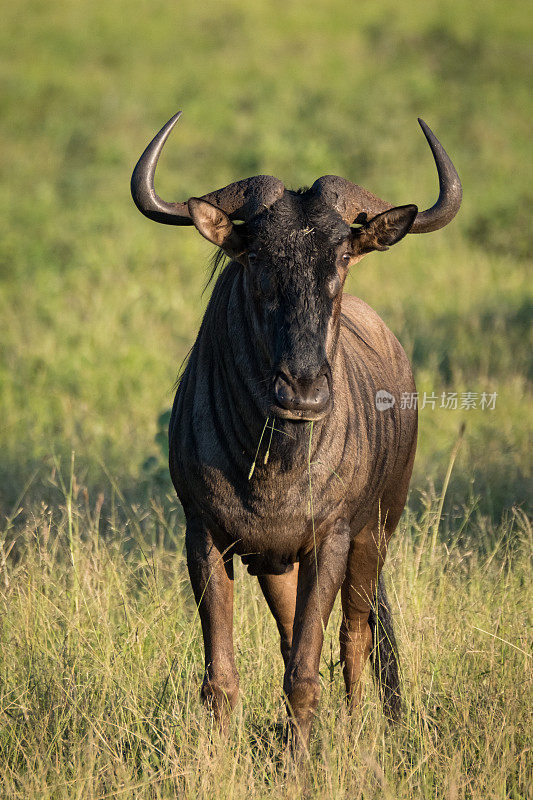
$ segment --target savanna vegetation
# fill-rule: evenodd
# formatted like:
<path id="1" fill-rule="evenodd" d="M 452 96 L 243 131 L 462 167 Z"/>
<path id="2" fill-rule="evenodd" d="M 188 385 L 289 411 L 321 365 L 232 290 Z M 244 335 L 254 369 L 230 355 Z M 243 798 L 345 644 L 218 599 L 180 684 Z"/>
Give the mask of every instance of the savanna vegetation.
<path id="1" fill-rule="evenodd" d="M 4 8 L 1 41 L 0 345 L 0 796 L 8 798 L 319 797 L 366 798 L 528 798 L 533 791 L 530 508 L 532 339 L 531 226 L 531 21 L 522 2 L 367 3 L 238 0 L 135 3 L 76 0 L 21 0 Z M 295 188 L 329 172 L 344 175 L 394 202 L 430 205 L 437 189 L 433 163 L 415 118 L 422 115 L 446 146 L 464 182 L 464 203 L 458 218 L 441 233 L 409 237 L 388 253 L 371 255 L 353 270 L 346 288 L 372 304 L 396 334 L 413 362 L 420 398 L 436 397 L 420 411 L 419 447 L 408 510 L 397 532 L 386 569 L 403 663 L 405 716 L 396 731 L 386 728 L 369 679 L 360 715 L 350 721 L 343 706 L 337 643 L 339 609 L 334 611 L 323 656 L 323 692 L 307 770 L 294 773 L 282 745 L 281 662 L 273 623 L 254 579 L 237 569 L 236 640 L 243 695 L 226 744 L 213 734 L 197 696 L 202 670 L 200 630 L 183 559 L 183 519 L 167 478 L 165 424 L 176 374 L 194 339 L 206 303 L 211 247 L 193 230 L 157 226 L 139 215 L 129 197 L 130 171 L 149 138 L 180 107 L 185 112 L 161 159 L 157 187 L 165 198 L 185 199 L 255 173 L 273 174 Z M 460 408 L 464 392 L 473 392 L 476 408 Z M 481 394 L 495 395 L 494 408 L 481 408 Z M 458 409 L 440 406 L 455 391 Z"/>

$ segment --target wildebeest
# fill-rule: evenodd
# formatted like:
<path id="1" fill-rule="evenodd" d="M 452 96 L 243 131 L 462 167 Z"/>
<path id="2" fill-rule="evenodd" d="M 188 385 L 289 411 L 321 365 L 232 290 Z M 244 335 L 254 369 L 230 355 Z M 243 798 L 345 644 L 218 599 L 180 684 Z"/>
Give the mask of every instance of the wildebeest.
<path id="1" fill-rule="evenodd" d="M 375 312 L 361 300 L 342 293 L 349 268 L 373 250 L 385 251 L 408 233 L 432 232 L 448 224 L 459 209 L 463 189 L 448 155 L 426 124 L 420 121 L 438 168 L 440 195 L 432 209 L 421 212 L 412 204 L 395 207 L 347 180 L 331 175 L 318 179 L 308 190 L 289 191 L 274 176 L 254 176 L 185 203 L 165 203 L 154 191 L 154 175 L 159 155 L 180 114 L 176 114 L 159 132 L 142 155 L 132 175 L 132 196 L 141 212 L 159 223 L 193 226 L 231 259 L 219 275 L 176 394 L 169 428 L 170 474 L 186 516 L 186 545 L 188 568 L 201 620 L 205 649 L 205 671 L 201 695 L 223 727 L 237 699 L 239 681 L 233 654 L 233 556 L 238 555 L 257 578 L 279 629 L 285 672 L 283 685 L 294 741 L 306 746 L 320 693 L 319 666 L 324 632 L 336 595 L 341 588 L 342 612 L 340 651 L 349 706 L 359 703 L 361 671 L 370 655 L 387 717 L 397 717 L 400 707 L 397 654 L 389 606 L 380 574 L 389 541 L 404 508 L 416 449 L 417 411 L 398 398 L 416 392 L 411 369 L 402 347 Z"/>

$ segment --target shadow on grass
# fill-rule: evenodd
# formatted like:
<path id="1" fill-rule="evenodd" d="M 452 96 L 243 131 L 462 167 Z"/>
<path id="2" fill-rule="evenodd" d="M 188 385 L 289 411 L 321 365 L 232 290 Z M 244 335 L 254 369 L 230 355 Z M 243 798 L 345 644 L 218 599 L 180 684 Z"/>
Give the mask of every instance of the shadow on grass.
<path id="1" fill-rule="evenodd" d="M 496 298 L 494 303 L 477 309 L 475 314 L 465 316 L 458 311 L 429 317 L 417 303 L 405 307 L 403 317 L 409 322 L 396 332 L 401 342 L 412 342 L 410 355 L 414 371 L 424 368 L 436 369 L 440 382 L 449 387 L 457 374 L 473 374 L 477 382 L 479 375 L 493 376 L 496 383 L 510 375 L 522 375 L 526 380 L 533 381 L 533 360 L 532 349 L 528 346 L 533 318 L 533 298 L 525 297 L 518 303 Z M 487 344 L 480 349 L 479 342 L 483 341 Z"/>

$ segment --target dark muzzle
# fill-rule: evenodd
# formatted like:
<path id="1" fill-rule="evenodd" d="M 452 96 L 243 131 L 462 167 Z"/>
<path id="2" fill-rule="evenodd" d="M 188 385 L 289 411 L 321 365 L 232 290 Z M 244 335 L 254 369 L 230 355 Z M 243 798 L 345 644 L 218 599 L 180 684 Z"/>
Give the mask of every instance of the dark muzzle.
<path id="1" fill-rule="evenodd" d="M 306 420 L 316 420 L 322 417 L 331 409 L 331 396 L 329 371 L 322 371 L 318 376 L 312 379 L 304 378 L 295 378 L 284 372 L 278 372 L 273 385 L 274 401 L 273 410 L 276 415 L 284 418 Z"/>

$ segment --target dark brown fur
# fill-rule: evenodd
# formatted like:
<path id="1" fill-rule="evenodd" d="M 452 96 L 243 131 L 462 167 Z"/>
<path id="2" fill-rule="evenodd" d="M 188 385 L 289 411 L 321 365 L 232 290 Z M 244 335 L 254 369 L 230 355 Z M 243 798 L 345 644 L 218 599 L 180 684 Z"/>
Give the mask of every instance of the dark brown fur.
<path id="1" fill-rule="evenodd" d="M 387 716 L 396 717 L 400 707 L 397 655 L 390 611 L 380 574 L 389 541 L 404 507 L 416 448 L 417 410 L 400 407 L 401 394 L 415 392 L 412 374 L 402 347 L 373 310 L 360 300 L 341 294 L 348 269 L 373 250 L 385 251 L 408 233 L 427 233 L 447 226 L 461 207 L 461 181 L 444 148 L 426 124 L 419 120 L 439 173 L 439 197 L 432 207 L 421 212 L 413 205 L 395 207 L 350 181 L 335 175 L 321 176 L 308 191 L 288 192 L 280 180 L 264 174 L 245 179 L 186 202 L 168 203 L 155 193 L 154 178 L 160 152 L 182 112 L 177 113 L 162 127 L 142 154 L 131 176 L 132 197 L 142 214 L 160 223 L 180 226 L 191 225 L 232 259 L 218 280 L 177 392 L 169 430 L 171 476 L 187 517 L 186 543 L 189 572 L 201 619 L 205 649 L 205 674 L 201 694 L 223 726 L 238 697 L 238 681 L 233 652 L 233 557 L 238 554 L 256 576 L 278 626 L 285 669 L 284 687 L 294 742 L 306 747 L 319 696 L 319 666 L 324 630 L 339 588 L 342 596 L 341 657 L 350 708 L 358 703 L 363 665 L 370 656 Z M 375 407 L 379 390 L 393 396 L 395 402 L 381 410 Z"/>
<path id="2" fill-rule="evenodd" d="M 417 411 L 400 408 L 400 395 L 416 391 L 409 364 L 400 344 L 373 310 L 361 300 L 338 292 L 330 303 L 305 296 L 337 273 L 341 289 L 346 273 L 335 259 L 349 241 L 351 264 L 380 243 L 344 226 L 337 237 L 331 234 L 331 219 L 321 232 L 310 228 L 308 218 L 300 220 L 300 228 L 286 230 L 281 256 L 267 253 L 268 262 L 253 266 L 242 253 L 224 269 L 217 282 L 176 395 L 169 432 L 171 474 L 187 518 L 186 542 L 189 570 L 200 613 L 206 651 L 205 677 L 201 693 L 223 725 L 238 696 L 238 679 L 233 657 L 232 626 L 233 555 L 239 555 L 258 579 L 279 628 L 285 667 L 284 687 L 295 737 L 305 746 L 320 693 L 318 674 L 323 635 L 335 598 L 342 585 L 343 617 L 340 642 L 347 694 L 351 707 L 358 702 L 361 671 L 375 644 L 376 674 L 383 676 L 386 710 L 392 717 L 399 707 L 396 655 L 386 600 L 381 602 L 383 620 L 386 614 L 389 636 L 379 626 L 381 587 L 378 593 L 378 580 L 389 540 L 405 504 L 416 445 Z M 315 328 L 331 372 L 332 408 L 311 423 L 272 415 L 269 405 L 278 358 L 302 373 L 311 360 L 314 375 L 322 368 L 308 335 L 306 316 L 316 316 Z M 295 269 L 310 270 L 294 299 L 294 339 L 285 335 L 281 353 L 265 337 L 268 331 L 253 286 L 259 272 L 267 272 L 272 260 L 287 273 L 287 297 Z M 252 227 L 239 232 L 243 253 L 257 246 L 259 233 Z M 397 402 L 384 412 L 375 408 L 376 391 L 387 390 Z M 288 239 L 300 236 L 306 230 L 305 263 L 297 264 L 302 251 L 287 246 Z M 216 229 L 208 231 L 199 220 L 198 229 L 218 244 Z M 281 314 L 282 300 L 270 312 Z M 240 249 L 233 241 L 230 252 Z M 394 239 L 398 231 L 385 234 Z"/>

